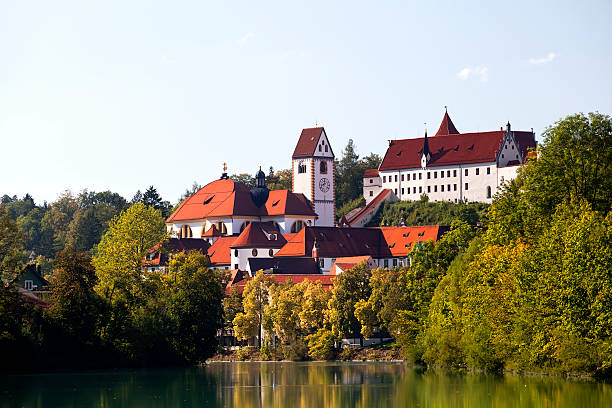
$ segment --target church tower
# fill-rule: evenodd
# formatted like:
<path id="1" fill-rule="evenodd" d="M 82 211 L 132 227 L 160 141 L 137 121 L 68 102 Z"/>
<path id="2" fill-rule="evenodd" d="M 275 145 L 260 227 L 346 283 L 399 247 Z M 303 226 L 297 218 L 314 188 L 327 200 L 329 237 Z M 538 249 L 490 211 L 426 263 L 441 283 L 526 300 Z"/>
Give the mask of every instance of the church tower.
<path id="1" fill-rule="evenodd" d="M 311 202 L 318 217 L 314 222 L 314 226 L 335 226 L 335 179 L 334 154 L 323 127 L 316 127 L 303 129 L 292 157 L 292 182 L 294 193 L 302 193 Z"/>

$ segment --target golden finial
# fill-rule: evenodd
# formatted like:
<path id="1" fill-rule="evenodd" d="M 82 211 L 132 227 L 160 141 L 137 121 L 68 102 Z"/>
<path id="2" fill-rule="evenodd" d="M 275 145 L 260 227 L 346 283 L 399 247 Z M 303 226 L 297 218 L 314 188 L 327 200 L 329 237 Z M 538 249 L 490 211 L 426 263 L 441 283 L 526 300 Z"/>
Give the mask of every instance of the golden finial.
<path id="1" fill-rule="evenodd" d="M 225 173 L 227 170 L 227 163 L 224 162 L 223 165 L 223 172 Z"/>

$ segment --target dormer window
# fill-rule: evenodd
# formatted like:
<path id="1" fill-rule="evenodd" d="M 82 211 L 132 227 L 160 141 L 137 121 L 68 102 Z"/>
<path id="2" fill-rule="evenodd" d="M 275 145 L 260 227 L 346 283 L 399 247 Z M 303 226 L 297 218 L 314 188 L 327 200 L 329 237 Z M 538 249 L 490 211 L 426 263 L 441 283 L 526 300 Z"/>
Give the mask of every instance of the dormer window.
<path id="1" fill-rule="evenodd" d="M 206 205 L 210 203 L 214 197 L 214 195 L 211 195 L 210 197 L 206 199 L 203 203 L 203 205 Z"/>

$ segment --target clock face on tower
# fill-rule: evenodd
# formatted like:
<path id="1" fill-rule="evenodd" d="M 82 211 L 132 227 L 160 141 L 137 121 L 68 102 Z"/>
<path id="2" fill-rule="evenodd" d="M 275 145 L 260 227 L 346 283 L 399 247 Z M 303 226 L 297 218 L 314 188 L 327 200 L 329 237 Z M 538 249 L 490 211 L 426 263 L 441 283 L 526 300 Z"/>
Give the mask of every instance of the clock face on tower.
<path id="1" fill-rule="evenodd" d="M 330 181 L 326 178 L 322 178 L 319 183 L 319 189 L 323 192 L 325 193 L 329 191 L 330 187 Z"/>

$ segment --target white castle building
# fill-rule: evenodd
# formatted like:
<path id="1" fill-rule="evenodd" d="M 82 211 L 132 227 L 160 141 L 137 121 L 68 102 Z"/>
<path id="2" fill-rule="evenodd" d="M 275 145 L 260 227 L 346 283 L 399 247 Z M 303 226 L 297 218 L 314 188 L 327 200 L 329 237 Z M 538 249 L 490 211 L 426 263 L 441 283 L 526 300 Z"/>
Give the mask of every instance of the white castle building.
<path id="1" fill-rule="evenodd" d="M 408 200 L 419 200 L 422 195 L 426 195 L 431 201 L 472 202 L 490 202 L 503 183 L 514 178 L 519 165 L 523 164 L 536 146 L 534 131 L 512 131 L 509 122 L 506 128 L 496 131 L 469 133 L 459 133 L 446 111 L 436 136 L 419 138 L 396 140 L 390 140 L 386 153 L 378 169 L 370 169 L 365 172 L 363 192 L 367 205 L 374 201 L 380 194 L 393 195 L 393 199 Z"/>

